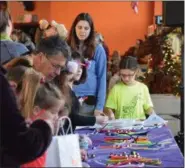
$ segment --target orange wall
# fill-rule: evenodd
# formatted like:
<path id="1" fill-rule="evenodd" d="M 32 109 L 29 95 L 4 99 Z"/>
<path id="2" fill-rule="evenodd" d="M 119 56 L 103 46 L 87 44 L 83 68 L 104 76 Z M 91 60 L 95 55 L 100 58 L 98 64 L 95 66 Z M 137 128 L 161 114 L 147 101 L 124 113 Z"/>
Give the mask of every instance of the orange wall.
<path id="1" fill-rule="evenodd" d="M 50 20 L 50 2 L 43 2 L 39 1 L 35 2 L 35 10 L 32 12 L 30 12 L 24 11 L 24 8 L 22 4 L 18 2 L 14 1 L 11 1 L 8 3 L 10 12 L 14 22 L 16 22 L 17 19 L 19 15 L 22 15 L 26 13 L 37 14 L 39 20 L 44 18 Z"/>
<path id="2" fill-rule="evenodd" d="M 77 14 L 81 12 L 88 12 L 92 15 L 95 25 L 96 30 L 100 32 L 104 35 L 106 43 L 107 43 L 111 51 L 118 50 L 122 53 L 126 51 L 129 47 L 135 44 L 137 38 L 144 38 L 144 36 L 147 32 L 147 27 L 153 23 L 154 9 L 154 2 L 139 2 L 139 15 L 135 14 L 131 7 L 131 2 L 85 2 L 51 2 L 51 18 L 55 20 L 64 24 L 69 29 L 72 23 Z"/>
<path id="3" fill-rule="evenodd" d="M 154 13 L 155 17 L 157 15 L 162 15 L 162 1 L 155 1 L 154 6 Z"/>
<path id="4" fill-rule="evenodd" d="M 126 51 L 129 47 L 135 44 L 137 38 L 143 39 L 145 34 L 147 33 L 147 27 L 153 23 L 154 12 L 154 2 L 139 2 L 139 15 L 135 14 L 131 7 L 131 2 L 71 2 L 55 2 L 51 1 L 47 2 L 36 1 L 35 4 L 35 10 L 29 13 L 37 14 L 39 19 L 45 18 L 46 19 L 51 20 L 53 19 L 59 22 L 64 24 L 69 29 L 70 29 L 72 22 L 78 13 L 83 12 L 88 12 L 92 15 L 95 25 L 96 30 L 100 32 L 104 35 L 106 43 L 107 43 L 111 51 L 118 50 L 122 53 Z M 9 2 L 9 6 L 12 16 L 14 20 L 21 14 L 30 12 L 24 12 L 22 4 L 15 2 Z"/>

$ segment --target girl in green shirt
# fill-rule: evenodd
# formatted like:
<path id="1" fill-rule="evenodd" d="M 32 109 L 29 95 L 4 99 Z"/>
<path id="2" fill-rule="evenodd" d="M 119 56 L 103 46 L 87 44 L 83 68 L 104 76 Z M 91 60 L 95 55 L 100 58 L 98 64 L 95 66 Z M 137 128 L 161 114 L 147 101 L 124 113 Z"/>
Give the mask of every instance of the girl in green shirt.
<path id="1" fill-rule="evenodd" d="M 142 120 L 146 119 L 146 114 L 149 115 L 153 113 L 153 103 L 152 103 L 148 88 L 146 85 L 136 80 L 136 75 L 139 69 L 139 67 L 136 58 L 131 56 L 124 56 L 126 57 L 122 57 L 119 68 L 120 68 L 120 75 L 121 81 L 114 86 L 110 91 L 107 99 L 106 106 L 106 112 L 108 115 L 110 120 L 111 119 L 117 119 L 122 118 L 133 119 L 137 119 Z"/>

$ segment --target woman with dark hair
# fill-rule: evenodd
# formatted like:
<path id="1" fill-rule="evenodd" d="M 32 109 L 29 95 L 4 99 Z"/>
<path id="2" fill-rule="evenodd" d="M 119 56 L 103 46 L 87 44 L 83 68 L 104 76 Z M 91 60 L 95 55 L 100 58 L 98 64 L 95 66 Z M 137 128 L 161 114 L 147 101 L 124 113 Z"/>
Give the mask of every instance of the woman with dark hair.
<path id="1" fill-rule="evenodd" d="M 0 8 L 0 20 L 1 18 L 0 25 L 0 48 L 1 52 L 0 59 L 0 63 L 3 64 L 7 62 L 16 57 L 18 57 L 27 53 L 28 51 L 28 50 L 23 44 L 15 42 L 12 41 L 10 37 L 12 30 L 12 24 L 11 17 L 8 11 L 2 8 Z"/>
<path id="2" fill-rule="evenodd" d="M 103 109 L 105 101 L 106 93 L 106 76 L 107 60 L 105 51 L 102 45 L 100 44 L 96 44 L 95 40 L 94 25 L 93 21 L 91 17 L 88 13 L 80 13 L 76 18 L 73 23 L 70 31 L 68 39 L 68 43 L 71 47 L 72 51 L 77 51 L 86 61 L 88 65 L 87 68 L 87 78 L 84 84 L 76 85 L 74 87 L 75 94 L 80 98 L 87 97 L 87 99 L 83 102 L 81 107 L 80 108 L 80 113 L 83 115 L 93 116 L 94 115 L 99 115 L 103 114 Z"/>
<path id="3" fill-rule="evenodd" d="M 68 62 L 66 71 L 62 71 L 60 75 L 56 77 L 57 84 L 65 96 L 68 109 L 69 116 L 71 120 L 72 124 L 73 130 L 75 130 L 76 126 L 91 126 L 95 124 L 96 123 L 100 124 L 104 124 L 108 119 L 108 117 L 104 116 L 83 116 L 79 114 L 80 108 L 80 103 L 83 103 L 84 99 L 82 98 L 78 99 L 75 94 L 73 90 L 73 86 L 74 84 L 78 85 L 85 82 L 86 78 L 86 66 L 87 66 L 84 59 L 76 52 L 75 51 L 72 55 L 72 60 Z M 66 124 L 66 128 L 67 126 L 69 124 Z"/>

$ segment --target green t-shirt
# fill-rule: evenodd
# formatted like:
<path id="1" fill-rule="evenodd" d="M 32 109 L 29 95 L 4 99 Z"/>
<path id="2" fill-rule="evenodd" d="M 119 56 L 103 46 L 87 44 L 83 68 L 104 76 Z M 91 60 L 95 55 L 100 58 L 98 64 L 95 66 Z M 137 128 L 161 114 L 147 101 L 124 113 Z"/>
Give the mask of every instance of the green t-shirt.
<path id="1" fill-rule="evenodd" d="M 129 86 L 124 84 L 123 82 L 119 82 L 112 88 L 108 96 L 106 104 L 106 107 L 115 110 L 115 118 L 117 119 L 121 118 L 138 119 L 145 119 L 145 112 L 151 107 L 153 107 L 153 103 L 152 103 L 148 88 L 145 84 L 138 82 L 134 85 Z"/>

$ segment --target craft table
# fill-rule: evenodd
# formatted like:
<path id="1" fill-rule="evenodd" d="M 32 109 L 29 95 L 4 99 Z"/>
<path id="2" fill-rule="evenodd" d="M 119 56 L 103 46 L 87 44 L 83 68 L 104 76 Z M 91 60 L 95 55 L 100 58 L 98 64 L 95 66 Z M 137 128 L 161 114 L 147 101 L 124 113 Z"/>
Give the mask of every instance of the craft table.
<path id="1" fill-rule="evenodd" d="M 137 150 L 133 150 L 138 152 L 139 152 L 141 157 L 146 157 L 154 159 L 158 158 L 162 161 L 162 165 L 157 167 L 184 167 L 184 159 L 182 154 L 176 142 L 173 137 L 172 133 L 168 127 L 164 126 L 165 127 L 159 128 L 150 129 L 147 135 L 149 139 L 153 142 L 159 143 L 160 142 L 170 142 L 166 144 L 157 149 L 153 148 L 145 150 L 141 149 Z M 93 146 L 97 147 L 94 149 L 90 148 L 88 151 L 89 156 L 90 155 L 94 154 L 96 156 L 93 158 L 89 158 L 87 162 L 91 167 L 106 167 L 106 163 L 111 152 L 112 153 L 121 153 L 126 152 L 130 153 L 132 150 L 130 149 L 103 149 L 99 149 L 98 146 L 99 144 L 104 143 L 104 139 L 105 133 L 91 134 L 95 130 L 91 129 L 87 129 L 83 128 L 84 129 L 77 130 L 76 133 L 89 135 L 93 143 Z M 146 166 L 149 167 L 155 167 L 157 166 Z"/>

